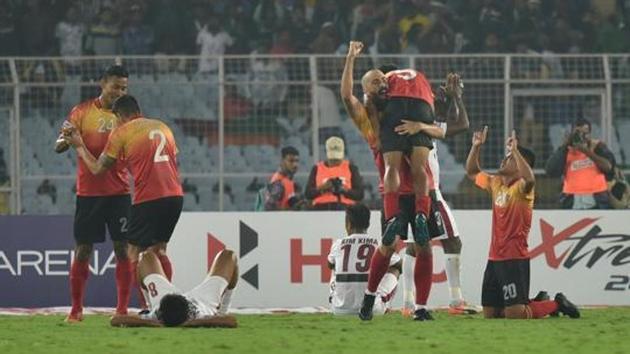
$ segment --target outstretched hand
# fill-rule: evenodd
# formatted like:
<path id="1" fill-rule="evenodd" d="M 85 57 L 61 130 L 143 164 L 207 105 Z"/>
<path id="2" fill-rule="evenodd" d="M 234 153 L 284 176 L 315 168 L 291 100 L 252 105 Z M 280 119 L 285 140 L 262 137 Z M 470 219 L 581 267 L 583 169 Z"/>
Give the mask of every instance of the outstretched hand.
<path id="1" fill-rule="evenodd" d="M 447 77 L 445 89 L 445 93 L 450 97 L 454 98 L 455 97 L 461 97 L 463 94 L 463 88 L 464 86 L 458 73 L 448 73 Z"/>
<path id="2" fill-rule="evenodd" d="M 515 130 L 512 130 L 511 136 L 507 138 L 506 145 L 508 151 L 514 151 L 517 149 L 518 145 L 518 139 L 517 139 Z"/>
<path id="3" fill-rule="evenodd" d="M 488 127 L 489 126 L 484 126 L 483 130 L 474 132 L 472 140 L 472 144 L 474 147 L 479 146 L 480 146 L 485 143 L 487 137 Z"/>

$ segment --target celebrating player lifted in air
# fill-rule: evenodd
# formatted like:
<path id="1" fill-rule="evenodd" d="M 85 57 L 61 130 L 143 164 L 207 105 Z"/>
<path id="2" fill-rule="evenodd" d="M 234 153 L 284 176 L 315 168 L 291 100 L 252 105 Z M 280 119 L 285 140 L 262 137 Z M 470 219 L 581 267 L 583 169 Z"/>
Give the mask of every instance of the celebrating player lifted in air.
<path id="1" fill-rule="evenodd" d="M 484 274 L 482 289 L 482 303 L 485 318 L 502 318 L 519 319 L 540 318 L 560 312 L 573 318 L 581 317 L 579 311 L 562 293 L 558 293 L 552 301 L 544 291 L 533 300 L 529 300 L 530 282 L 530 263 L 527 240 L 531 226 L 534 201 L 535 176 L 532 170 L 535 160 L 535 154 L 529 149 L 519 146 L 515 131 L 506 141 L 507 153 L 496 174 L 489 174 L 481 170 L 479 162 L 480 150 L 486 139 L 488 130 L 487 126 L 481 131 L 475 132 L 472 141 L 472 146 L 466 162 L 466 174 L 480 188 L 490 193 L 492 200 L 492 235 L 488 260 Z"/>
<path id="2" fill-rule="evenodd" d="M 127 255 L 127 244 L 125 237 L 128 226 L 128 214 L 131 201 L 127 171 L 123 163 L 112 164 L 110 170 L 98 176 L 91 174 L 85 162 L 79 157 L 77 171 L 76 194 L 76 208 L 74 220 L 75 255 L 70 270 L 71 310 L 66 319 L 67 323 L 82 321 L 84 291 L 89 273 L 89 260 L 95 243 L 102 243 L 105 239 L 105 226 L 111 235 L 116 261 L 115 273 L 117 292 L 116 314 L 126 314 L 129 300 L 132 271 Z M 127 93 L 128 73 L 123 66 L 115 65 L 106 69 L 100 80 L 101 94 L 96 98 L 88 100 L 74 107 L 62 127 L 62 132 L 55 146 L 55 151 L 59 153 L 65 152 L 70 146 L 63 136 L 68 128 L 72 127 L 84 142 L 84 146 L 91 154 L 98 155 L 102 153 L 112 130 L 120 124 L 120 120 L 111 110 L 115 100 Z"/>
<path id="3" fill-rule="evenodd" d="M 217 255 L 209 272 L 203 282 L 188 292 L 184 293 L 174 286 L 167 277 L 157 255 L 150 251 L 141 253 L 138 265 L 138 277 L 141 281 L 142 289 L 149 304 L 149 312 L 144 315 L 118 315 L 113 317 L 110 322 L 112 326 L 141 327 L 181 326 L 186 327 L 236 327 L 236 318 L 226 315 L 230 305 L 232 294 L 238 280 L 238 269 L 236 257 L 232 251 L 227 249 L 222 251 Z"/>
<path id="4" fill-rule="evenodd" d="M 432 202 L 432 206 L 428 222 L 429 232 L 432 240 L 440 240 L 445 256 L 445 267 L 449 288 L 450 299 L 448 312 L 453 315 L 466 314 L 474 314 L 479 311 L 477 307 L 468 304 L 464 299 L 461 289 L 460 264 L 460 257 L 462 245 L 459 231 L 452 213 L 440 190 L 440 169 L 437 151 L 437 144 L 432 148 L 426 168 L 429 186 L 429 194 Z M 395 130 L 401 134 L 414 134 L 423 131 L 435 139 L 443 139 L 467 131 L 469 126 L 469 121 L 467 111 L 463 101 L 463 84 L 458 74 L 454 73 L 449 73 L 446 80 L 446 84 L 438 89 L 435 100 L 436 126 L 440 129 L 418 122 L 405 120 Z M 407 243 L 406 250 L 401 251 L 403 259 L 403 315 L 410 315 L 414 308 L 414 287 L 415 277 L 427 282 L 430 290 L 432 271 L 431 246 L 423 247 L 423 258 L 429 258 L 421 268 L 422 276 L 414 277 L 414 258 L 416 254 L 412 243 Z M 406 220 L 412 221 L 414 201 L 414 194 L 404 194 L 403 189 L 404 163 L 401 169 L 401 189 L 400 202 L 401 218 L 404 227 L 402 235 L 406 235 Z M 413 230 L 413 223 L 409 222 Z"/>
<path id="5" fill-rule="evenodd" d="M 427 178 L 425 168 L 429 151 L 433 146 L 431 140 L 425 132 L 410 135 L 400 134 L 395 130 L 404 120 L 411 121 L 421 120 L 430 129 L 434 129 L 433 98 L 430 86 L 422 74 L 412 70 L 394 70 L 385 75 L 382 71 L 374 69 L 367 72 L 362 79 L 364 102 L 360 102 L 352 93 L 352 76 L 355 58 L 359 55 L 363 47 L 361 42 L 351 42 L 341 83 L 341 95 L 347 111 L 372 148 L 377 165 L 383 164 L 384 203 L 383 210 L 385 221 L 382 243 L 372 258 L 367 288 L 360 314 L 361 319 L 370 320 L 377 287 L 388 268 L 390 258 L 395 252 L 396 237 L 403 234 L 403 221 L 399 214 L 399 193 L 404 170 L 404 154 L 408 154 L 409 160 L 411 184 L 415 195 L 413 229 L 417 255 L 414 276 L 416 280 L 416 312 L 413 319 L 420 320 L 431 319 L 425 305 L 431 286 L 431 277 L 428 265 L 431 261 L 429 250 L 429 237 L 427 221 L 431 204 L 427 188 Z"/>
<path id="6" fill-rule="evenodd" d="M 126 95 L 117 99 L 114 103 L 112 111 L 122 121 L 122 125 L 115 129 L 110 136 L 105 148 L 97 160 L 87 148 L 80 135 L 75 132 L 65 137 L 76 148 L 79 155 L 91 173 L 99 175 L 105 172 L 120 160 L 125 162 L 133 176 L 134 184 L 133 204 L 130 211 L 127 238 L 129 242 L 128 252 L 134 274 L 139 252 L 149 248 L 157 254 L 168 279 L 172 278 L 172 267 L 166 252 L 166 248 L 181 213 L 183 202 L 183 191 L 180 182 L 176 158 L 177 150 L 176 143 L 172 132 L 167 125 L 158 120 L 145 118 L 141 115 L 140 107 L 134 97 Z"/>
<path id="7" fill-rule="evenodd" d="M 370 259 L 374 254 L 379 242 L 378 238 L 366 234 L 370 223 L 370 209 L 363 204 L 359 203 L 347 207 L 345 225 L 348 236 L 337 240 L 333 245 L 328 256 L 328 268 L 335 270 L 331 282 L 330 304 L 333 314 L 358 314 L 360 309 L 367 284 Z M 395 254 L 391 257 L 388 270 L 378 286 L 377 295 L 373 309 L 374 314 L 383 314 L 388 310 L 396 288 L 402 264 L 399 256 Z"/>

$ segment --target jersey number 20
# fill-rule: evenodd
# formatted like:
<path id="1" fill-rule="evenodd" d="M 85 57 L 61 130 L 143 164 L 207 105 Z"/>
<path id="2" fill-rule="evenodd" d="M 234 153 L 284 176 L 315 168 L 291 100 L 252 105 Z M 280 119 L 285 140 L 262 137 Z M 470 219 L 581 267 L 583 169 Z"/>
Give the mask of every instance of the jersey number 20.
<path id="1" fill-rule="evenodd" d="M 169 156 L 163 153 L 166 143 L 166 137 L 162 131 L 156 129 L 149 132 L 149 139 L 153 140 L 157 137 L 159 137 L 159 144 L 154 154 L 154 163 L 161 162 L 165 162 L 169 161 Z"/>

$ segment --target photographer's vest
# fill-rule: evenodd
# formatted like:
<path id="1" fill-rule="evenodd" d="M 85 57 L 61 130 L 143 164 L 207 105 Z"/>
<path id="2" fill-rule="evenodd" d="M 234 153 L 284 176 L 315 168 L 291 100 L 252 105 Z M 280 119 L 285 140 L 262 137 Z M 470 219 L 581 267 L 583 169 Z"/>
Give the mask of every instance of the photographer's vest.
<path id="1" fill-rule="evenodd" d="M 565 164 L 565 173 L 563 189 L 563 193 L 568 194 L 593 194 L 605 191 L 607 190 L 607 185 L 605 175 L 600 171 L 595 162 L 582 152 L 569 146 Z"/>
<path id="2" fill-rule="evenodd" d="M 280 199 L 279 208 L 285 210 L 290 208 L 289 203 L 289 199 L 294 196 L 295 192 L 295 186 L 293 180 L 277 171 L 271 178 L 270 183 L 273 183 L 277 181 L 281 182 L 284 188 L 284 193 L 281 200 Z"/>
<path id="3" fill-rule="evenodd" d="M 326 166 L 325 162 L 318 162 L 317 167 L 316 178 L 315 183 L 317 187 L 324 185 L 329 179 L 340 178 L 344 189 L 348 190 L 352 189 L 352 176 L 349 160 L 343 160 L 341 164 L 333 167 Z M 331 192 L 327 192 L 320 195 L 313 200 L 313 205 L 327 204 L 340 202 L 345 205 L 350 205 L 355 204 L 355 201 L 348 198 L 342 195 L 340 201 L 338 197 Z"/>

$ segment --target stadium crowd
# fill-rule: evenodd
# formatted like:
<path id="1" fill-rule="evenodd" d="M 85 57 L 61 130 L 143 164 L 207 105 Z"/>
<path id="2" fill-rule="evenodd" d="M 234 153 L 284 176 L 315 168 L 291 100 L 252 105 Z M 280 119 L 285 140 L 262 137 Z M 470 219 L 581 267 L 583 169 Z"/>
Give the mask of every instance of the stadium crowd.
<path id="1" fill-rule="evenodd" d="M 263 46 L 272 54 L 312 53 L 323 54 L 345 54 L 349 39 L 362 40 L 371 54 L 544 52 L 565 53 L 622 52 L 630 49 L 628 22 L 630 18 L 630 2 L 621 0 L 469 0 L 358 0 L 346 1 L 324 0 L 93 0 L 0 0 L 0 56 L 47 56 L 181 54 L 247 54 L 257 51 Z"/>

